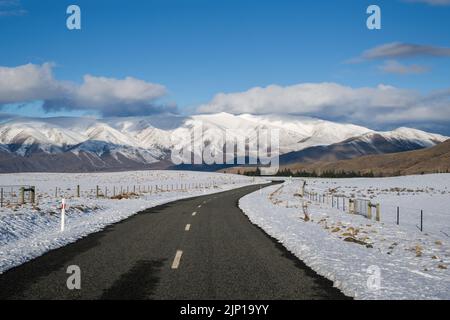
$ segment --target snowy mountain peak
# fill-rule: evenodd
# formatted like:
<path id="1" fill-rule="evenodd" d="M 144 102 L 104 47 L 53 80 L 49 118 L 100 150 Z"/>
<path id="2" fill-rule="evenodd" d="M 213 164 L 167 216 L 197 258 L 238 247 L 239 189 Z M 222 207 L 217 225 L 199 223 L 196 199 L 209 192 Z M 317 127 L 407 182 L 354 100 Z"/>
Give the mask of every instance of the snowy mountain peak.
<path id="1" fill-rule="evenodd" d="M 406 149 L 416 147 L 430 147 L 449 138 L 443 136 L 409 128 L 401 128 L 388 132 L 378 132 L 358 125 L 337 123 L 309 117 L 285 115 L 255 115 L 247 114 L 235 115 L 223 113 L 187 116 L 173 115 L 158 115 L 154 116 L 104 119 L 82 118 L 18 118 L 0 124 L 0 152 L 24 156 L 30 156 L 36 153 L 53 154 L 70 153 L 79 157 L 80 153 L 90 154 L 104 162 L 106 157 L 111 157 L 118 161 L 126 159 L 140 163 L 149 163 L 170 158 L 170 151 L 175 143 L 190 146 L 194 130 L 203 129 L 203 143 L 208 142 L 216 150 L 220 150 L 224 147 L 221 139 L 226 131 L 236 138 L 242 135 L 247 138 L 260 129 L 279 130 L 280 142 L 280 155 L 316 146 L 327 146 L 351 139 L 373 144 L 375 136 L 390 140 L 395 140 L 395 145 L 403 144 L 407 145 Z"/>

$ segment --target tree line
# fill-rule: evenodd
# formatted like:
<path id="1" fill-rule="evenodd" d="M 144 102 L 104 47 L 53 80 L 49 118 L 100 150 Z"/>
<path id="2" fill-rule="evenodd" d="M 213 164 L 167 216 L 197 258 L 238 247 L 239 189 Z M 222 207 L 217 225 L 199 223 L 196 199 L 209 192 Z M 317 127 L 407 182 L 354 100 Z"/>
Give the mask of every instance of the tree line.
<path id="1" fill-rule="evenodd" d="M 363 173 L 359 171 L 330 171 L 316 172 L 315 170 L 310 172 L 302 170 L 293 171 L 290 169 L 286 168 L 278 171 L 274 176 L 287 177 L 301 177 L 324 178 L 346 178 L 369 177 L 376 177 L 372 171 Z M 252 171 L 245 171 L 243 175 L 250 176 L 261 176 L 261 171 L 259 167 Z M 241 174 L 239 170 L 237 174 Z"/>

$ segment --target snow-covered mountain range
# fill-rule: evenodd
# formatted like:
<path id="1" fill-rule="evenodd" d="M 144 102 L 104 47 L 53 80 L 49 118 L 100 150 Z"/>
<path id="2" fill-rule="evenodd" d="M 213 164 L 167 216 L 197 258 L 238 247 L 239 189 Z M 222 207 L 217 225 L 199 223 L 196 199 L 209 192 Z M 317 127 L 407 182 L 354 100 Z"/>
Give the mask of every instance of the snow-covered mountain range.
<path id="1" fill-rule="evenodd" d="M 160 115 L 144 117 L 104 119 L 64 117 L 66 118 L 16 118 L 0 124 L 0 171 L 46 170 L 46 165 L 42 168 L 33 169 L 34 164 L 54 163 L 48 170 L 54 169 L 59 160 L 64 159 L 66 164 L 60 170 L 79 171 L 129 169 L 152 165 L 169 167 L 170 153 L 175 144 L 190 146 L 193 138 L 202 140 L 199 145 L 208 144 L 211 149 L 222 151 L 224 132 L 231 133 L 238 139 L 240 134 L 251 138 L 258 129 L 279 129 L 280 141 L 280 154 L 294 153 L 311 147 L 326 146 L 342 143 L 373 145 L 373 150 L 377 151 L 377 142 L 382 138 L 384 144 L 392 142 L 395 146 L 392 152 L 409 150 L 433 146 L 449 138 L 409 128 L 401 128 L 388 132 L 377 132 L 357 125 L 336 123 L 308 117 L 272 115 L 233 115 L 225 113 L 185 116 L 171 115 Z M 193 135 L 200 127 L 204 137 Z M 379 153 L 386 152 L 380 149 Z"/>

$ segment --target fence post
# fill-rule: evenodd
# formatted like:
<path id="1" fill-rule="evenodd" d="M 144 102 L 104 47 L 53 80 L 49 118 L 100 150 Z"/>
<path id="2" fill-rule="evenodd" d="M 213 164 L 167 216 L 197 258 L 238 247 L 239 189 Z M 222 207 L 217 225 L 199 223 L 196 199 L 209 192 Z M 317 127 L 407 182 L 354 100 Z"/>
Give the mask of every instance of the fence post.
<path id="1" fill-rule="evenodd" d="M 367 209 L 368 219 L 372 219 L 372 206 L 370 200 L 368 203 L 368 207 Z"/>
<path id="2" fill-rule="evenodd" d="M 77 185 L 77 188 L 76 195 L 78 199 L 80 196 L 80 185 Z"/>
<path id="3" fill-rule="evenodd" d="M 421 210 L 421 214 L 420 229 L 422 233 L 423 231 L 423 210 Z"/>
<path id="4" fill-rule="evenodd" d="M 97 184 L 96 189 L 96 197 L 99 198 L 99 187 Z"/>
<path id="5" fill-rule="evenodd" d="M 22 205 L 24 204 L 24 194 L 25 190 L 24 192 L 25 188 L 24 187 L 20 187 L 19 196 L 19 204 Z"/>
<path id="6" fill-rule="evenodd" d="M 33 205 L 35 202 L 35 186 L 31 186 L 30 189 L 30 201 Z"/>
<path id="7" fill-rule="evenodd" d="M 397 225 L 399 225 L 400 211 L 399 207 L 397 207 Z"/>
<path id="8" fill-rule="evenodd" d="M 381 219 L 380 204 L 377 204 L 376 207 L 376 221 L 378 221 L 378 223 Z"/>
<path id="9" fill-rule="evenodd" d="M 55 187 L 55 198 L 58 198 L 58 187 Z"/>
<path id="10" fill-rule="evenodd" d="M 1 188 L 0 191 L 0 207 L 3 207 L 3 188 Z"/>
<path id="11" fill-rule="evenodd" d="M 62 200 L 61 207 L 61 219 L 60 232 L 63 232 L 65 227 L 65 211 L 66 205 L 64 197 Z"/>

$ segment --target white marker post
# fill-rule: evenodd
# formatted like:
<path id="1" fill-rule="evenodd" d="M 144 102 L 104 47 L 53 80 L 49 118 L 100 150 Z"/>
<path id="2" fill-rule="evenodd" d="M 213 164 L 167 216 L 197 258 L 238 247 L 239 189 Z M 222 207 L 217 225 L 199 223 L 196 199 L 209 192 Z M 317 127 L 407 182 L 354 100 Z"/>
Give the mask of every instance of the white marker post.
<path id="1" fill-rule="evenodd" d="M 61 226 L 60 231 L 62 232 L 64 231 L 65 223 L 65 211 L 66 205 L 64 197 L 62 200 L 61 211 Z"/>

